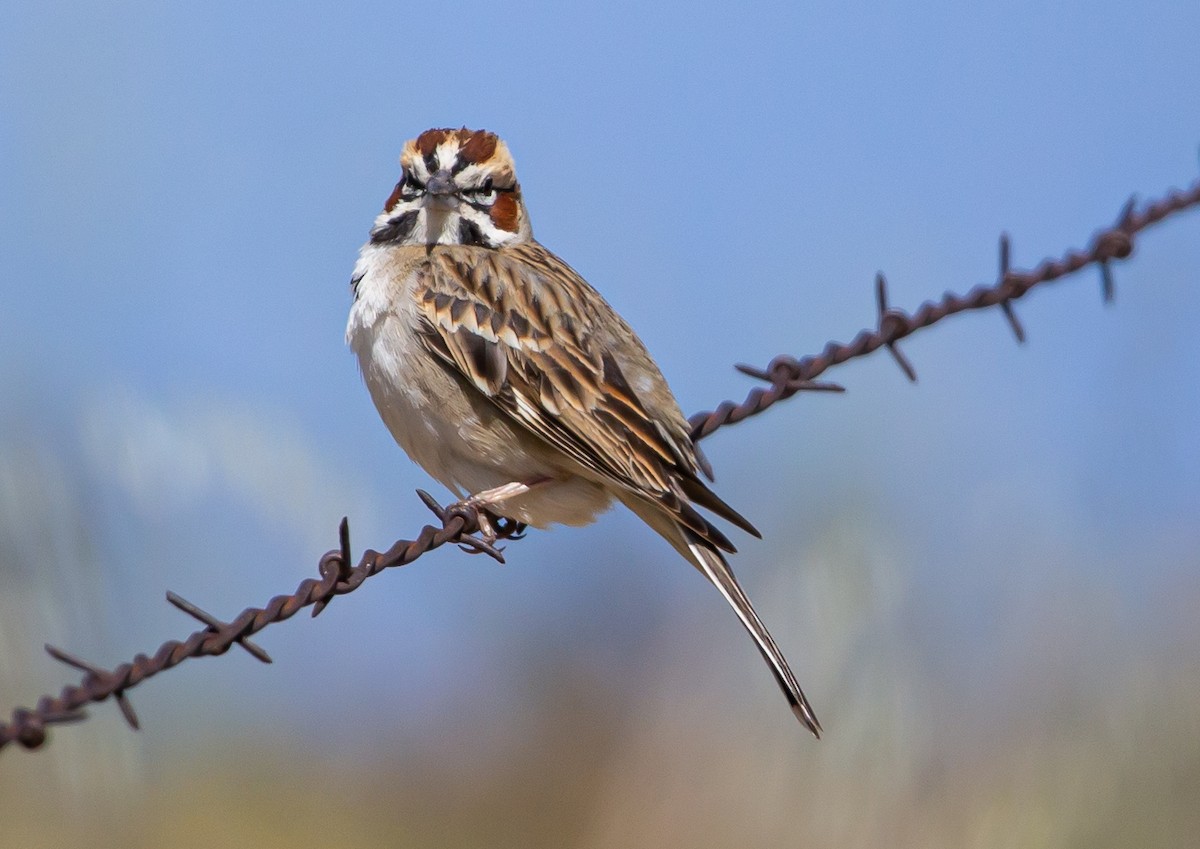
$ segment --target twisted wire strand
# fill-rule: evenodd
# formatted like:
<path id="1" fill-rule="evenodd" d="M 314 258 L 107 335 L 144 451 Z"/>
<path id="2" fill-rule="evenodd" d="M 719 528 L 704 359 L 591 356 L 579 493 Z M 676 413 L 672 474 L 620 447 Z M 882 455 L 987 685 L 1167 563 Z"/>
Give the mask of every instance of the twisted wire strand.
<path id="1" fill-rule="evenodd" d="M 1018 341 L 1024 341 L 1024 331 L 1011 304 L 1036 286 L 1054 281 L 1095 264 L 1101 271 L 1102 292 L 1106 301 L 1112 301 L 1115 291 L 1109 263 L 1130 257 L 1138 233 L 1170 216 L 1200 204 L 1200 179 L 1184 190 L 1173 190 L 1139 208 L 1132 197 L 1123 207 L 1114 226 L 1097 231 L 1087 249 L 1066 252 L 1061 258 L 1047 258 L 1031 271 L 1014 271 L 1009 264 L 1011 246 L 1007 234 L 1000 237 L 1000 270 L 995 284 L 976 286 L 963 295 L 947 292 L 940 301 L 925 301 L 912 315 L 888 305 L 886 280 L 881 273 L 876 279 L 878 318 L 877 327 L 860 331 L 849 343 L 831 342 L 818 354 L 796 358 L 786 354 L 775 357 L 765 368 L 738 365 L 739 371 L 770 383 L 770 387 L 754 387 L 742 402 L 725 401 L 711 411 L 699 412 L 690 418 L 693 440 L 703 439 L 726 425 L 736 424 L 801 391 L 818 389 L 837 390 L 841 387 L 814 381 L 829 368 L 886 347 L 909 379 L 916 381 L 916 372 L 897 345 L 900 340 L 951 315 L 1000 305 Z"/>
<path id="2" fill-rule="evenodd" d="M 480 517 L 474 508 L 460 503 L 443 508 L 427 493 L 418 493 L 442 524 L 424 526 L 414 540 L 399 540 L 383 553 L 368 549 L 354 566 L 346 518 L 339 527 L 339 548 L 324 554 L 318 564 L 319 579 L 305 578 L 291 595 L 276 595 L 263 607 L 248 607 L 230 622 L 223 621 L 169 591 L 166 600 L 205 625 L 182 640 L 165 641 L 152 656 L 141 654 L 111 669 L 101 668 L 47 644 L 50 655 L 84 673 L 79 683 L 66 686 L 56 695 L 41 696 L 33 709 L 17 708 L 0 727 L 0 749 L 14 743 L 31 750 L 46 743 L 48 726 L 85 720 L 84 705 L 113 698 L 131 727 L 139 727 L 126 691 L 190 658 L 222 655 L 237 644 L 262 662 L 271 663 L 270 655 L 248 638 L 274 623 L 285 621 L 309 606 L 316 617 L 335 596 L 351 593 L 371 577 L 387 569 L 407 564 L 448 543 L 504 561 L 501 548 L 474 535 L 480 530 Z M 909 380 L 916 380 L 916 372 L 897 344 L 901 339 L 957 313 L 1000 305 L 1018 341 L 1024 341 L 1024 331 L 1011 304 L 1032 289 L 1094 265 L 1099 266 L 1104 300 L 1113 300 L 1114 286 L 1109 264 L 1132 255 L 1137 234 L 1163 219 L 1200 204 L 1200 179 L 1184 190 L 1173 190 L 1139 208 L 1132 199 L 1124 205 L 1115 225 L 1097 232 L 1087 248 L 1045 260 L 1031 271 L 1014 271 L 1010 266 L 1011 245 L 1006 234 L 1000 238 L 999 276 L 994 284 L 976 286 L 964 295 L 948 293 L 939 301 L 927 301 L 910 314 L 890 306 L 885 277 L 876 276 L 877 326 L 861 331 L 849 343 L 831 342 L 818 354 L 801 357 L 778 355 L 764 368 L 738 365 L 739 370 L 771 385 L 752 389 L 742 402 L 725 401 L 711 411 L 697 413 L 690 419 L 693 440 L 701 440 L 723 427 L 738 423 L 802 391 L 841 391 L 839 385 L 815 381 L 828 368 L 886 347 Z M 525 530 L 523 525 L 497 517 L 489 517 L 499 539 L 519 539 Z"/>

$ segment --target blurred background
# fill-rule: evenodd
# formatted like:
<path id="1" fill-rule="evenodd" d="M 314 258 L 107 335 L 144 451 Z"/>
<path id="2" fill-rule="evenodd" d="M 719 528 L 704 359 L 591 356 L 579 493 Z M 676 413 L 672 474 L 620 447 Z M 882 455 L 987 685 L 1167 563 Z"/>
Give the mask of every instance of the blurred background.
<path id="1" fill-rule="evenodd" d="M 77 679 L 42 652 L 47 641 L 109 666 L 194 629 L 162 596 L 170 588 L 222 617 L 294 588 L 336 542 L 336 522 L 348 514 L 356 552 L 411 535 L 430 518 L 412 492 L 433 483 L 399 451 L 378 419 L 342 339 L 355 252 L 395 181 L 401 143 L 430 126 L 481 126 L 502 134 L 515 156 L 537 236 L 593 282 L 643 335 L 689 413 L 744 394 L 753 384 L 730 366 L 808 353 L 873 323 L 872 275 L 884 269 L 899 307 L 994 279 L 999 232 L 1012 232 L 1017 267 L 1083 244 L 1135 192 L 1151 197 L 1197 176 L 1200 6 L 1176 2 L 954 3 L 547 4 L 7 3 L 0 20 L 0 712 Z M 1116 267 L 1117 303 L 1104 307 L 1095 271 L 1034 293 L 1016 306 L 1031 338 L 1018 348 L 998 310 L 958 317 L 905 343 L 921 379 L 911 386 L 883 354 L 829 372 L 848 393 L 797 398 L 706 442 L 722 496 L 757 523 L 766 541 L 742 538 L 735 568 L 796 670 L 828 733 L 817 743 L 795 722 L 753 646 L 716 592 L 623 510 L 584 530 L 558 529 L 510 545 L 507 566 L 446 549 L 260 636 L 276 663 L 266 668 L 241 652 L 188 664 L 133 691 L 144 729 L 135 735 L 106 703 L 82 726 L 57 728 L 45 750 L 0 755 L 0 847 L 317 846 L 1180 847 L 1200 834 L 1200 352 L 1200 215 L 1191 212 L 1146 233 L 1133 260 Z"/>

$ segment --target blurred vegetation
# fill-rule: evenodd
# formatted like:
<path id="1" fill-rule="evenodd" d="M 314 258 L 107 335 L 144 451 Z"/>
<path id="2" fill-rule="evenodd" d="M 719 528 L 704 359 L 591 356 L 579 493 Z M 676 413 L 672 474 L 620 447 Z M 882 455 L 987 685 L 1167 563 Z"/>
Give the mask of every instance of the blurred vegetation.
<path id="1" fill-rule="evenodd" d="M 1171 590 L 1175 603 L 1153 606 L 1155 622 L 1104 610 L 1106 594 L 1087 577 L 1057 587 L 1064 597 L 1083 598 L 1104 616 L 1098 645 L 1087 646 L 1042 604 L 1012 610 L 1005 665 L 973 667 L 975 690 L 961 685 L 914 634 L 923 609 L 906 577 L 904 546 L 849 504 L 818 520 L 810 540 L 797 551 L 778 546 L 750 580 L 773 620 L 794 619 L 781 627 L 829 733 L 815 743 L 792 721 L 750 647 L 733 638 L 736 626 L 699 636 L 696 625 L 715 610 L 701 594 L 682 600 L 635 650 L 615 658 L 598 639 L 575 644 L 524 635 L 517 662 L 500 673 L 519 683 L 518 703 L 490 705 L 486 682 L 469 691 L 483 703 L 443 713 L 410 728 L 402 706 L 358 706 L 356 692 L 344 692 L 339 734 L 324 739 L 298 718 L 317 708 L 230 689 L 199 703 L 155 704 L 151 731 L 134 736 L 105 704 L 82 727 L 58 729 L 43 752 L 6 751 L 0 761 L 0 847 L 195 847 L 219 845 L 354 847 L 692 846 L 950 847 L 1181 847 L 1200 835 L 1200 677 L 1192 650 L 1200 629 L 1190 616 L 1200 582 Z M 3 595 L 0 599 L 0 690 L 7 705 L 50 684 L 35 644 L 43 639 L 101 639 L 112 626 L 70 607 L 69 599 L 102 598 L 93 566 L 104 558 L 76 494 L 90 489 L 36 439 L 9 432 L 0 460 Z M 143 688 L 147 696 L 185 686 L 183 672 Z M 203 717 L 235 703 L 245 707 L 241 720 Z M 619 629 L 629 609 L 613 608 L 606 627 Z M 989 650 L 958 647 L 970 658 L 992 658 Z M 210 665 L 204 681 L 224 680 Z"/>

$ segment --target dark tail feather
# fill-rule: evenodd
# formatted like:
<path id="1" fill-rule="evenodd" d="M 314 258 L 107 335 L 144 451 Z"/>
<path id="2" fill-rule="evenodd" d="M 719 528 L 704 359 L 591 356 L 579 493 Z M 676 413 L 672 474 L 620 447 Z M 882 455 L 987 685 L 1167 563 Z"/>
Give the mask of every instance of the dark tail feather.
<path id="1" fill-rule="evenodd" d="M 686 531 L 688 548 L 696 564 L 727 600 L 755 642 L 771 669 L 797 717 L 815 736 L 820 737 L 821 726 L 781 651 L 757 614 L 752 604 L 741 588 L 722 554 L 691 533 Z"/>
<path id="2" fill-rule="evenodd" d="M 720 498 L 701 481 L 697 478 L 685 479 L 681 482 L 684 494 L 694 503 L 711 511 L 718 516 L 730 522 L 750 534 L 761 539 L 762 535 L 749 521 Z"/>

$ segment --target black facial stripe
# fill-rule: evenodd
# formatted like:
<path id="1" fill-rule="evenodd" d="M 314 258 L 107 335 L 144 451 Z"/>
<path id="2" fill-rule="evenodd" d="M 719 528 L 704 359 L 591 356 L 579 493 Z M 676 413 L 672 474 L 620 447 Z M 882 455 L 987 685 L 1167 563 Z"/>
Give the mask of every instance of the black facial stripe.
<path id="1" fill-rule="evenodd" d="M 393 241 L 399 241 L 408 237 L 415 226 L 419 214 L 419 210 L 410 210 L 395 218 L 391 219 L 384 225 L 372 232 L 370 239 L 371 244 L 378 244 Z"/>
<path id="2" fill-rule="evenodd" d="M 436 173 L 437 169 L 436 149 L 427 154 L 423 157 L 427 170 L 430 175 Z"/>
<path id="3" fill-rule="evenodd" d="M 455 161 L 450 169 L 452 175 L 457 175 L 467 167 L 471 163 L 463 159 L 460 155 L 456 154 Z"/>
<path id="4" fill-rule="evenodd" d="M 459 233 L 459 242 L 464 245 L 481 246 L 488 246 L 485 237 L 480 227 L 475 223 L 464 217 L 460 218 Z"/>

